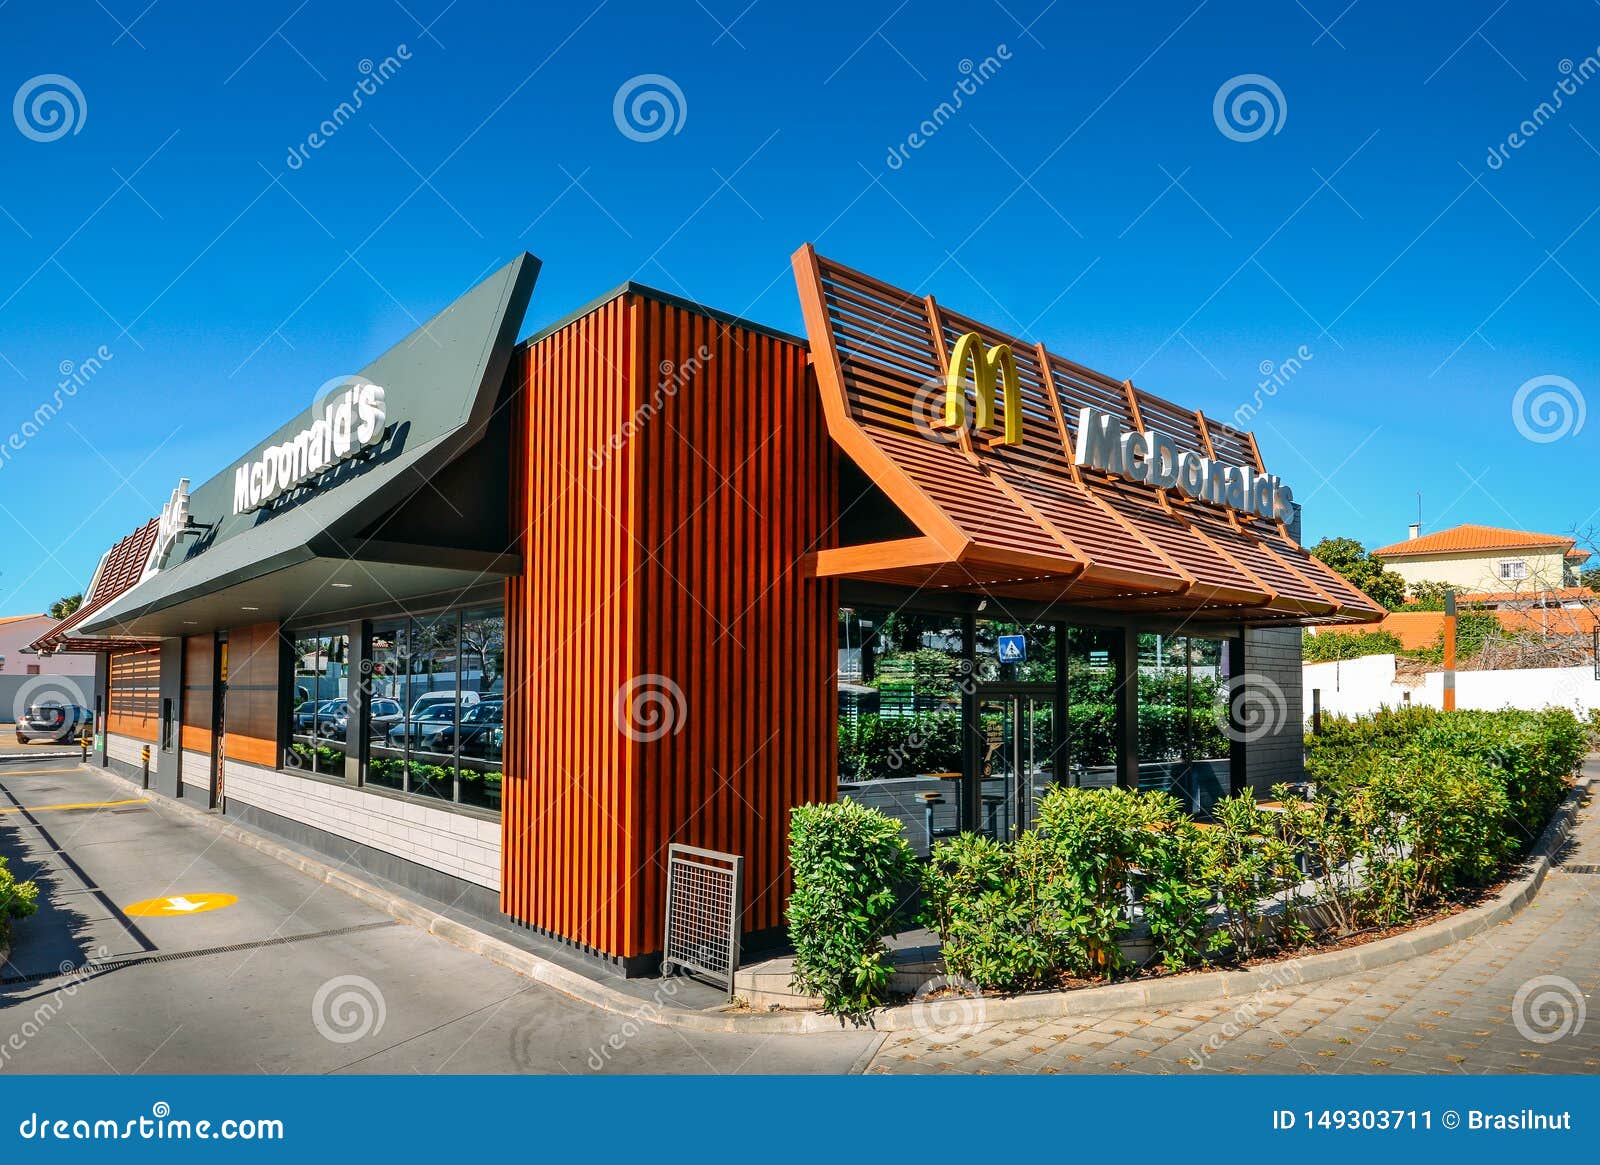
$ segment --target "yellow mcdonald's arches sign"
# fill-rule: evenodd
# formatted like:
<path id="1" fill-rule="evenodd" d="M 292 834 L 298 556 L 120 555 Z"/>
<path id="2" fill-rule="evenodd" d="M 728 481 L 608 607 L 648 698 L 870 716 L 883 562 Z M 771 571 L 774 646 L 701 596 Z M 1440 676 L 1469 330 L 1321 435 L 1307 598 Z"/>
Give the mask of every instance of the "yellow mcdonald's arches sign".
<path id="1" fill-rule="evenodd" d="M 952 348 L 948 365 L 943 427 L 958 430 L 965 426 L 966 368 L 971 364 L 976 394 L 976 430 L 988 430 L 994 427 L 995 382 L 998 377 L 1003 392 L 1004 420 L 1003 445 L 1020 445 L 1023 439 L 1022 430 L 1023 421 L 1020 384 L 1013 352 L 1007 343 L 987 348 L 978 332 L 969 332 L 959 337 Z"/>

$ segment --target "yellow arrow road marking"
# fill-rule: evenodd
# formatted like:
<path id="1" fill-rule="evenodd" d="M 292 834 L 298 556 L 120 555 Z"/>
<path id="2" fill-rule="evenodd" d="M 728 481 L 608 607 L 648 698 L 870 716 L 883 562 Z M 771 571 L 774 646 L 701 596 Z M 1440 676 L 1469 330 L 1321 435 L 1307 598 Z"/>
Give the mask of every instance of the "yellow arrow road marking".
<path id="1" fill-rule="evenodd" d="M 152 799 L 146 798 L 86 803 L 59 804 L 36 806 L 24 806 L 8 808 L 0 808 L 0 814 L 57 810 L 76 810 L 147 803 Z"/>
<path id="2" fill-rule="evenodd" d="M 145 917 L 180 916 L 217 909 L 233 905 L 238 901 L 237 896 L 224 893 L 205 892 L 174 895 L 144 900 L 125 907 L 124 912 L 129 915 Z"/>

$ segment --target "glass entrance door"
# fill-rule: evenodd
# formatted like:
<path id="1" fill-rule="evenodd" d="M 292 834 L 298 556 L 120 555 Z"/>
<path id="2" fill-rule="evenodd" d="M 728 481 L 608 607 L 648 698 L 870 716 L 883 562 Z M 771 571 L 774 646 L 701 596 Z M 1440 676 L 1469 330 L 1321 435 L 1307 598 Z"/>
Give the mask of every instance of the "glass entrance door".
<path id="1" fill-rule="evenodd" d="M 1054 690 L 1033 691 L 980 689 L 977 700 L 979 738 L 977 777 L 979 786 L 977 831 L 998 840 L 1012 840 L 1034 823 L 1039 801 L 1057 779 L 1057 742 Z"/>

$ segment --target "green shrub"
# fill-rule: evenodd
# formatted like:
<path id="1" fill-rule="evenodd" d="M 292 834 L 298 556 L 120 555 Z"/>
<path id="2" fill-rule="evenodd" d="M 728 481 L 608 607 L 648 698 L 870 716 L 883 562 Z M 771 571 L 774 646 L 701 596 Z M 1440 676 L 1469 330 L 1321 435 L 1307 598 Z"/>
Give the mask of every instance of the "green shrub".
<path id="1" fill-rule="evenodd" d="M 902 888 L 915 877 L 915 859 L 899 821 L 850 801 L 800 806 L 792 812 L 790 832 L 790 859 L 796 883 L 787 908 L 789 936 L 795 955 L 794 985 L 802 992 L 820 997 L 828 1013 L 858 1019 L 884 1001 L 891 969 L 883 939 L 893 930 Z"/>
<path id="2" fill-rule="evenodd" d="M 17 882 L 7 867 L 7 860 L 0 856 L 0 942 L 9 937 L 11 920 L 27 917 L 35 913 L 37 906 L 37 886 L 33 881 Z"/>
<path id="3" fill-rule="evenodd" d="M 1278 817 L 1260 808 L 1253 794 L 1247 791 L 1218 801 L 1213 808 L 1214 827 L 1205 833 L 1205 878 L 1215 887 L 1225 912 L 1223 927 L 1212 935 L 1211 950 L 1229 949 L 1237 960 L 1253 957 L 1269 947 L 1295 945 L 1308 935 L 1305 925 L 1291 908 L 1269 915 L 1270 900 L 1300 884 L 1301 876 L 1295 861 L 1295 848 L 1282 837 Z M 1269 917 L 1277 921 L 1269 926 Z"/>
<path id="4" fill-rule="evenodd" d="M 1204 958 L 1206 913 L 1212 894 L 1204 876 L 1209 852 L 1202 831 L 1183 813 L 1180 802 L 1166 793 L 1057 787 L 1040 802 L 1037 827 L 1008 844 L 967 834 L 938 844 L 924 873 L 928 923 L 940 935 L 947 969 L 988 989 L 1015 990 L 1051 984 L 1064 976 L 1104 979 L 1131 969 L 1118 944 L 1130 931 L 1129 894 L 1140 897 L 1157 954 L 1173 970 Z"/>
<path id="5" fill-rule="evenodd" d="M 1057 941 L 1043 919 L 1042 891 L 1049 878 L 1049 858 L 1037 834 L 1028 831 L 1015 842 L 1004 843 L 969 833 L 939 843 L 923 872 L 927 923 L 940 935 L 946 971 L 993 990 L 1020 990 L 1049 983 L 1057 976 Z"/>
<path id="6" fill-rule="evenodd" d="M 1302 638 L 1302 658 L 1305 663 L 1329 662 L 1385 654 L 1398 654 L 1403 651 L 1403 643 L 1392 631 L 1307 634 Z"/>

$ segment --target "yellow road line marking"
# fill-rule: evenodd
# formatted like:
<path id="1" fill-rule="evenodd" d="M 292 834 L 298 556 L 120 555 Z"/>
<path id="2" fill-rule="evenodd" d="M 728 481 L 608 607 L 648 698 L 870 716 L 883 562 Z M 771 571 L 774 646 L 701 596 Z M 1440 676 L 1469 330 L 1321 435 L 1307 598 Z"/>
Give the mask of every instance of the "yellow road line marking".
<path id="1" fill-rule="evenodd" d="M 109 807 L 147 803 L 152 799 L 146 798 L 86 803 L 59 804 L 36 806 L 25 806 L 0 809 L 0 814 L 46 811 L 51 810 L 70 810 Z"/>
<path id="2" fill-rule="evenodd" d="M 15 770 L 10 770 L 0 767 L 0 778 L 8 776 L 34 774 L 59 773 L 68 773 L 78 771 L 77 767 L 64 769 Z"/>

